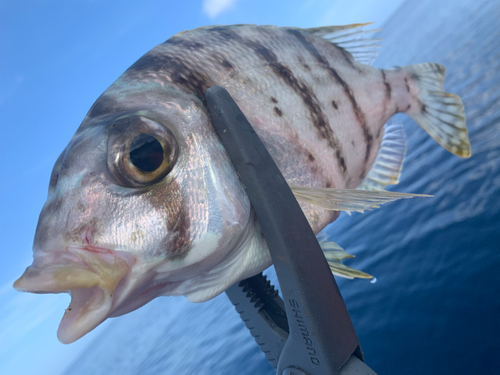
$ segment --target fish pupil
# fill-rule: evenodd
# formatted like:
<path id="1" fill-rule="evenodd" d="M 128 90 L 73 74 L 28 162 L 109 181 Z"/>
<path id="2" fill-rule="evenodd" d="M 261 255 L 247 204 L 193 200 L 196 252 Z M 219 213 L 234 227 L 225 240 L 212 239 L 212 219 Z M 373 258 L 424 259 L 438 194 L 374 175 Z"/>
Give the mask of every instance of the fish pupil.
<path id="1" fill-rule="evenodd" d="M 134 166 L 144 172 L 152 172 L 159 168 L 163 161 L 164 150 L 163 150 L 162 146 L 158 140 L 152 136 L 145 134 L 139 134 L 132 140 L 130 148 L 130 160 Z"/>

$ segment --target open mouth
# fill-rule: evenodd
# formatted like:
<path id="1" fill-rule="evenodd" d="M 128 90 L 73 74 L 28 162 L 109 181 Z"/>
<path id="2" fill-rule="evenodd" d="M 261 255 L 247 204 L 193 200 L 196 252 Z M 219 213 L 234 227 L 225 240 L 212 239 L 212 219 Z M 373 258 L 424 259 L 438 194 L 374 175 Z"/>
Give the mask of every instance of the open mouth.
<path id="1" fill-rule="evenodd" d="M 61 321 L 57 334 L 59 340 L 66 344 L 73 342 L 83 336 L 105 320 L 112 313 L 113 305 L 113 294 L 118 284 L 129 271 L 136 259 L 129 254 L 89 245 L 85 246 L 68 246 L 63 250 L 47 252 L 35 252 L 34 262 L 14 284 L 14 288 L 20 291 L 36 293 L 59 293 L 68 292 L 71 296 L 71 301 Z"/>

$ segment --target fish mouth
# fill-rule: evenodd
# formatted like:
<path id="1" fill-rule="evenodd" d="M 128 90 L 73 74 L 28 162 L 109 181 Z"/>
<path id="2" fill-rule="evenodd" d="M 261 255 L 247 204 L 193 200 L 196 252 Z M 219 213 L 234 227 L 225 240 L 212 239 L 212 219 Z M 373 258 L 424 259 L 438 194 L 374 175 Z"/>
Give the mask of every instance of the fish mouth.
<path id="1" fill-rule="evenodd" d="M 86 246 L 68 246 L 62 250 L 46 252 L 35 251 L 33 264 L 27 268 L 23 275 L 14 284 L 14 288 L 19 291 L 37 293 L 61 293 L 66 292 L 71 295 L 71 301 L 63 316 L 57 332 L 58 340 L 65 344 L 72 343 L 99 325 L 113 312 L 116 299 L 114 293 L 118 284 L 129 272 L 136 259 L 129 253 L 88 245 Z"/>

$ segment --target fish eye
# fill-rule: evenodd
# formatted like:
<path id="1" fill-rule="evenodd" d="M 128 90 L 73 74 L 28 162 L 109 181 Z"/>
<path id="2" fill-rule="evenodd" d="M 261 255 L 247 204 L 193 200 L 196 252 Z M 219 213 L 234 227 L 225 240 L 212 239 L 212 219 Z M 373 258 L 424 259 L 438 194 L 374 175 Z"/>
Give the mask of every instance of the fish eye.
<path id="1" fill-rule="evenodd" d="M 163 149 L 161 144 L 157 139 L 150 135 L 142 133 L 137 136 L 132 140 L 130 148 L 130 159 L 133 165 L 144 172 L 152 172 L 158 169 L 161 165 L 163 161 Z"/>
<path id="2" fill-rule="evenodd" d="M 121 186 L 133 188 L 145 187 L 158 182 L 165 178 L 172 169 L 177 159 L 178 153 L 178 144 L 172 132 L 167 128 L 147 118 L 140 116 L 119 119 L 111 125 L 108 143 L 108 153 L 107 162 L 108 170 L 116 183 Z"/>

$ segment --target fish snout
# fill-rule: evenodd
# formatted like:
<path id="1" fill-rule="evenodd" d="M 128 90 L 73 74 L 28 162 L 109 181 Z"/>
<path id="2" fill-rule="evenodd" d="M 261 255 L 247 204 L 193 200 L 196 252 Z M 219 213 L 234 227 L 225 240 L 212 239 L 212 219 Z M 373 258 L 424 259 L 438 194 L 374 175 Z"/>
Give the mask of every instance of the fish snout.
<path id="1" fill-rule="evenodd" d="M 114 292 L 118 284 L 129 272 L 135 261 L 135 257 L 128 253 L 89 245 L 83 246 L 67 246 L 63 249 L 49 252 L 35 252 L 33 263 L 14 284 L 15 290 L 36 293 L 57 293 L 68 292 L 71 296 L 71 301 L 69 306 L 66 310 L 59 327 L 58 334 L 59 340 L 64 343 L 71 343 L 90 331 L 110 316 L 113 311 Z"/>

